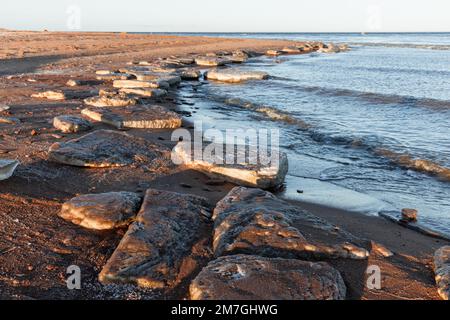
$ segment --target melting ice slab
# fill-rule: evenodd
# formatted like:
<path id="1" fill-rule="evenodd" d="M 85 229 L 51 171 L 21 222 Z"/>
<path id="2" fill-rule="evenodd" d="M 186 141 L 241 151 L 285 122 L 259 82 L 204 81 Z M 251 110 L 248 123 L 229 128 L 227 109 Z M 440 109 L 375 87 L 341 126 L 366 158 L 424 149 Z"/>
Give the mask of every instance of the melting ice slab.
<path id="1" fill-rule="evenodd" d="M 0 181 L 3 180 L 5 180 L 11 177 L 13 174 L 16 168 L 19 164 L 19 161 L 16 160 L 0 159 Z"/>
<path id="2" fill-rule="evenodd" d="M 310 203 L 317 204 L 349 211 L 356 212 L 376 214 L 380 211 L 387 208 L 388 204 L 371 196 L 327 182 L 322 181 L 315 179 L 296 177 L 289 175 L 286 178 L 287 187 L 284 196 L 290 199 Z M 304 193 L 298 193 L 297 190 L 302 190 Z"/>

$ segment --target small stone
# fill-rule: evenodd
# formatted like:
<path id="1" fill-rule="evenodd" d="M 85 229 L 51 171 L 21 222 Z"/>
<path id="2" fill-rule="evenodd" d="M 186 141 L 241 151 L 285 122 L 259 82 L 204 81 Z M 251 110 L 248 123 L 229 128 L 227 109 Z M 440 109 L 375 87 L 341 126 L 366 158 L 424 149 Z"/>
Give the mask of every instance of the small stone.
<path id="1" fill-rule="evenodd" d="M 192 69 L 188 69 L 186 70 L 182 70 L 179 74 L 182 80 L 194 80 L 192 81 L 198 80 L 201 76 L 201 72 L 198 70 Z"/>
<path id="2" fill-rule="evenodd" d="M 112 73 L 116 73 L 115 71 L 105 70 L 97 70 L 96 73 L 98 75 L 108 75 Z"/>
<path id="3" fill-rule="evenodd" d="M 54 265 L 47 265 L 46 268 L 46 270 L 50 271 L 54 271 L 58 269 L 58 266 Z"/>
<path id="4" fill-rule="evenodd" d="M 177 114 L 161 106 L 153 105 L 136 105 L 119 108 L 87 108 L 82 110 L 81 113 L 85 116 L 95 121 L 99 121 L 114 126 L 119 129 L 126 128 L 157 129 L 170 128 L 177 128 L 181 127 L 182 121 L 181 117 Z"/>
<path id="5" fill-rule="evenodd" d="M 92 128 L 92 126 L 90 122 L 82 118 L 76 116 L 68 115 L 64 115 L 62 116 L 58 116 L 53 119 L 53 124 L 56 129 L 60 130 L 64 133 L 75 133 L 79 132 L 86 131 Z"/>
<path id="6" fill-rule="evenodd" d="M 64 92 L 60 91 L 45 91 L 47 92 L 43 92 L 32 94 L 31 97 L 34 98 L 42 98 L 50 100 L 65 100 L 66 98 Z"/>
<path id="7" fill-rule="evenodd" d="M 102 70 L 100 70 L 96 72 L 97 75 L 96 79 L 99 80 L 103 81 L 104 80 L 109 81 L 122 80 L 126 80 L 132 78 L 132 75 L 127 73 L 123 73 L 114 71 Z"/>
<path id="8" fill-rule="evenodd" d="M 181 65 L 190 65 L 194 63 L 195 61 L 193 58 L 189 57 L 184 57 L 178 58 L 175 57 L 167 59 L 166 58 L 165 62 L 170 64 Z"/>
<path id="9" fill-rule="evenodd" d="M 7 105 L 4 105 L 0 104 L 0 112 L 3 112 L 8 110 L 11 108 Z"/>
<path id="10" fill-rule="evenodd" d="M 418 212 L 416 209 L 411 209 L 405 208 L 401 210 L 402 219 L 403 221 L 408 222 L 417 222 Z"/>
<path id="11" fill-rule="evenodd" d="M 113 82 L 113 86 L 116 88 L 158 88 L 167 89 L 171 86 L 165 81 L 163 81 L 158 79 L 156 80 L 150 81 L 128 80 L 117 80 Z"/>
<path id="12" fill-rule="evenodd" d="M 152 62 L 143 60 L 144 61 L 138 61 L 137 64 L 143 66 L 152 66 L 153 64 Z"/>
<path id="13" fill-rule="evenodd" d="M 339 46 L 335 45 L 331 43 L 326 45 L 322 45 L 322 47 L 316 52 L 323 53 L 338 53 L 342 50 L 340 50 Z"/>
<path id="14" fill-rule="evenodd" d="M 152 72 L 159 73 L 163 73 L 167 74 L 174 73 L 178 70 L 174 68 L 164 67 L 166 66 L 161 66 L 159 67 L 154 67 L 152 68 Z"/>
<path id="15" fill-rule="evenodd" d="M 229 60 L 212 56 L 214 57 L 199 57 L 195 59 L 195 63 L 200 66 L 207 66 L 211 67 L 216 66 L 221 66 L 226 64 Z"/>
<path id="16" fill-rule="evenodd" d="M 89 229 L 100 230 L 108 230 L 122 227 L 128 225 L 135 216 L 139 208 L 142 199 L 138 194 L 130 192 L 110 192 L 110 193 L 82 195 L 72 199 L 64 204 L 58 216 L 73 223 Z"/>
<path id="17" fill-rule="evenodd" d="M 294 46 L 289 46 L 291 47 L 286 47 L 281 50 L 283 53 L 288 54 L 299 54 L 303 52 L 298 48 Z"/>
<path id="18" fill-rule="evenodd" d="M 30 131 L 32 132 L 30 133 L 33 137 L 34 136 L 38 135 L 38 132 L 34 129 Z"/>
<path id="19" fill-rule="evenodd" d="M 153 98 L 158 98 L 167 95 L 167 91 L 162 89 L 144 88 L 123 88 L 119 91 L 128 94 L 138 95 L 139 96 Z"/>
<path id="20" fill-rule="evenodd" d="M 110 97 L 121 96 L 119 97 L 124 98 L 128 96 L 125 94 L 123 94 L 116 90 L 100 89 L 98 93 L 98 96 L 103 97 Z"/>
<path id="21" fill-rule="evenodd" d="M 386 258 L 391 257 L 395 254 L 387 248 L 381 244 L 374 241 L 371 241 L 371 243 L 372 251 Z"/>
<path id="22" fill-rule="evenodd" d="M 311 47 L 306 44 L 307 45 L 298 45 L 297 47 L 301 52 L 302 53 L 309 53 L 314 51 L 312 47 Z"/>
<path id="23" fill-rule="evenodd" d="M 79 80 L 71 79 L 67 81 L 66 85 L 72 87 L 81 86 L 98 85 L 103 83 L 102 81 L 90 80 Z"/>
<path id="24" fill-rule="evenodd" d="M 153 81 L 157 79 L 158 79 L 158 74 L 154 73 L 156 72 L 146 71 L 142 71 L 140 72 L 136 72 L 132 73 L 136 78 L 137 80 L 142 81 Z"/>
<path id="25" fill-rule="evenodd" d="M 66 85 L 72 87 L 79 86 L 81 85 L 81 81 L 72 79 L 71 79 L 67 81 Z"/>
<path id="26" fill-rule="evenodd" d="M 159 77 L 158 81 L 162 83 L 165 82 L 169 84 L 169 86 L 176 86 L 181 83 L 181 77 L 177 75 L 166 75 L 168 76 L 163 76 Z"/>
<path id="27" fill-rule="evenodd" d="M 103 93 L 103 95 L 98 96 L 85 99 L 84 102 L 85 104 L 96 107 L 123 107 L 137 104 L 137 99 L 128 97 L 126 94 L 115 94 L 113 93 L 109 94 Z"/>
<path id="28" fill-rule="evenodd" d="M 190 286 L 190 299 L 195 300 L 343 300 L 346 296 L 346 287 L 340 273 L 328 264 L 324 262 L 309 262 L 291 259 L 275 259 L 245 255 L 235 255 L 220 258 L 209 263 L 192 282 Z"/>
<path id="29" fill-rule="evenodd" d="M 3 180 L 5 180 L 11 177 L 19 164 L 19 161 L 15 160 L 4 159 L 0 159 L 0 181 Z"/>
<path id="30" fill-rule="evenodd" d="M 234 51 L 230 57 L 228 57 L 229 60 L 234 63 L 242 63 L 246 62 L 249 58 L 249 56 L 246 52 L 239 50 L 235 51 Z"/>
<path id="31" fill-rule="evenodd" d="M 350 49 L 350 47 L 346 44 L 340 44 L 342 45 L 338 45 L 338 47 L 341 52 L 345 51 L 349 51 Z"/>
<path id="32" fill-rule="evenodd" d="M 266 53 L 267 56 L 278 56 L 282 54 L 282 52 L 278 50 L 267 50 Z"/>
<path id="33" fill-rule="evenodd" d="M 263 80 L 268 78 L 269 76 L 266 72 L 252 71 L 247 71 L 231 69 L 215 69 L 207 72 L 204 76 L 208 79 L 219 81 L 232 83 L 236 83 L 251 80 Z"/>

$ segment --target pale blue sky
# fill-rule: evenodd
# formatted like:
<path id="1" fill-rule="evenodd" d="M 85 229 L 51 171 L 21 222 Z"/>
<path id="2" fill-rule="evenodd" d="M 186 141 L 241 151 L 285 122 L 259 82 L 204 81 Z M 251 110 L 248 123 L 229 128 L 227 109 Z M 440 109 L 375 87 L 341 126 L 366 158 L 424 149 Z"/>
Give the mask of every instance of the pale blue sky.
<path id="1" fill-rule="evenodd" d="M 402 31 L 450 31 L 450 0 L 312 0 L 306 1 L 294 0 L 170 0 L 9 0 L 3 2 L 0 7 L 0 27 L 15 29 L 107 31 L 188 32 L 324 32 L 377 31 L 381 32 Z"/>

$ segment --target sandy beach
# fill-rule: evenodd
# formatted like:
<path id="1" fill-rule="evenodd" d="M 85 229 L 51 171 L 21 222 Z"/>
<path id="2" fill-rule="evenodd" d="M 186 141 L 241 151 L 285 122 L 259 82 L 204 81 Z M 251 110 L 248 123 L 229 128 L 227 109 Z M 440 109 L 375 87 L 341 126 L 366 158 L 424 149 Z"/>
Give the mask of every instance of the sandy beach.
<path id="1" fill-rule="evenodd" d="M 79 33 L 47 32 L 5 31 L 0 33 L 4 44 L 0 50 L 0 56 L 3 60 L 0 69 L 0 74 L 32 72 L 40 67 L 47 68 L 72 69 L 72 72 L 94 70 L 99 67 L 128 62 L 160 58 L 173 55 L 183 55 L 191 53 L 198 54 L 219 51 L 231 51 L 243 48 L 250 50 L 263 51 L 268 47 L 276 49 L 280 49 L 292 43 L 288 41 L 278 41 L 274 40 L 266 41 L 246 39 L 233 39 L 198 37 L 180 37 L 165 35 L 141 35 L 122 33 Z"/>
<path id="2" fill-rule="evenodd" d="M 19 159 L 20 164 L 11 178 L 0 182 L 0 299 L 178 299 L 189 298 L 188 289 L 192 277 L 188 277 L 175 287 L 167 290 L 140 288 L 130 284 L 115 284 L 104 286 L 97 277 L 126 232 L 127 227 L 111 231 L 95 231 L 86 229 L 64 220 L 58 216 L 63 203 L 78 195 L 116 191 L 129 191 L 143 195 L 150 188 L 206 197 L 211 208 L 236 186 L 230 182 L 214 183 L 205 174 L 179 166 L 162 166 L 155 168 L 137 165 L 114 168 L 82 168 L 56 163 L 48 160 L 48 151 L 52 144 L 84 136 L 87 132 L 63 133 L 52 125 L 53 118 L 60 115 L 79 115 L 84 106 L 83 98 L 101 89 L 112 90 L 112 83 L 108 81 L 69 88 L 66 84 L 70 80 L 94 81 L 98 70 L 116 70 L 129 67 L 128 63 L 143 61 L 157 65 L 165 58 L 203 56 L 207 54 L 241 50 L 258 54 L 304 44 L 292 41 L 240 39 L 117 33 L 79 33 L 0 31 L 0 104 L 10 106 L 8 110 L 0 111 L 0 117 L 19 119 L 17 123 L 0 123 L 0 159 Z M 440 300 L 436 287 L 433 270 L 433 253 L 450 242 L 427 236 L 380 218 L 306 203 L 290 201 L 294 206 L 306 210 L 355 236 L 370 254 L 366 260 L 332 259 L 325 260 L 340 272 L 347 288 L 346 298 L 360 300 L 391 299 Z M 172 129 L 127 129 L 126 134 L 172 149 L 176 144 L 170 140 Z M 165 97 L 155 98 L 155 103 L 183 116 L 183 128 L 193 129 L 187 114 L 179 111 L 181 98 L 173 86 Z M 79 265 L 83 271 L 83 290 L 66 290 L 66 268 L 70 265 Z M 59 101 L 31 98 L 32 94 L 48 90 L 73 90 L 78 94 L 74 97 Z M 382 271 L 382 289 L 368 289 L 366 285 L 367 267 L 376 264 Z M 213 258 L 210 250 L 198 250 L 195 275 Z M 213 224 L 209 223 L 203 230 L 199 242 L 206 247 L 212 244 Z M 395 254 L 390 258 L 376 253 L 374 243 L 383 245 Z M 110 125 L 94 121 L 91 131 L 104 129 L 113 130 Z"/>

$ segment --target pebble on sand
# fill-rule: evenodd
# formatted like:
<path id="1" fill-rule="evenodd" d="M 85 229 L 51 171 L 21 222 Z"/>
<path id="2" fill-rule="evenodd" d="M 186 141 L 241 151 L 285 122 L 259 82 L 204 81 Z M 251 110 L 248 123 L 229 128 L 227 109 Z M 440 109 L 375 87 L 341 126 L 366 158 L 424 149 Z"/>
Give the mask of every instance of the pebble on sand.
<path id="1" fill-rule="evenodd" d="M 170 86 L 168 82 L 157 79 L 155 80 L 150 81 L 130 80 L 115 80 L 112 85 L 116 88 L 155 88 L 168 89 Z"/>
<path id="2" fill-rule="evenodd" d="M 217 57 L 199 57 L 195 59 L 196 64 L 200 66 L 206 66 L 210 67 L 219 66 L 225 65 L 227 62 L 231 62 L 229 60 Z"/>
<path id="3" fill-rule="evenodd" d="M 266 72 L 254 71 L 250 71 L 231 69 L 215 69 L 207 72 L 205 76 L 207 79 L 219 81 L 232 83 L 236 83 L 251 80 L 265 80 L 270 76 Z"/>
<path id="4" fill-rule="evenodd" d="M 267 50 L 265 54 L 268 56 L 278 56 L 282 54 L 284 52 L 277 50 Z"/>
<path id="5" fill-rule="evenodd" d="M 176 86 L 181 83 L 181 77 L 177 75 L 165 75 L 160 77 L 159 77 L 158 81 L 161 82 L 165 82 L 169 84 L 169 86 Z"/>
<path id="6" fill-rule="evenodd" d="M 62 208 L 59 214 L 60 217 L 73 223 L 89 229 L 98 230 L 108 230 L 122 227 L 128 225 L 135 216 L 139 208 L 142 199 L 138 194 L 130 192 L 111 192 L 99 194 L 90 194 L 78 196 L 63 204 Z"/>
<path id="7" fill-rule="evenodd" d="M 127 94 L 135 95 L 145 97 L 152 98 L 156 98 L 161 97 L 167 95 L 167 91 L 163 89 L 143 88 L 123 88 L 119 90 L 121 91 L 120 92 Z"/>
<path id="8" fill-rule="evenodd" d="M 401 212 L 402 220 L 406 222 L 416 222 L 418 217 L 418 212 L 416 209 L 412 209 L 404 208 Z"/>
<path id="9" fill-rule="evenodd" d="M 386 247 L 383 245 L 377 242 L 373 241 L 371 241 L 371 245 L 372 251 L 386 258 L 391 257 L 395 254 L 394 253 Z"/>
<path id="10" fill-rule="evenodd" d="M 180 73 L 179 74 L 182 80 L 197 80 L 201 77 L 201 73 L 199 70 L 191 69 L 187 69 L 180 71 Z"/>
<path id="11" fill-rule="evenodd" d="M 84 104 L 95 107 L 123 107 L 131 105 L 135 105 L 137 103 L 137 99 L 130 97 L 124 93 L 111 93 L 104 93 L 98 96 L 88 98 L 84 99 Z"/>
<path id="12" fill-rule="evenodd" d="M 7 105 L 0 104 L 0 112 L 6 111 L 10 109 L 11 108 Z"/>
<path id="13" fill-rule="evenodd" d="M 103 81 L 89 80 L 79 80 L 71 79 L 67 81 L 66 85 L 70 87 L 84 86 L 95 85 L 99 85 L 103 83 Z"/>
<path id="14" fill-rule="evenodd" d="M 108 81 L 121 80 L 125 80 L 129 79 L 133 77 L 131 74 L 119 72 L 117 71 L 100 70 L 95 73 L 97 74 L 96 79 L 101 81 L 105 80 Z"/>
<path id="15" fill-rule="evenodd" d="M 53 124 L 55 128 L 63 132 L 64 133 L 75 133 L 79 132 L 86 131 L 92 128 L 92 126 L 90 122 L 80 117 L 71 115 L 61 115 L 63 116 L 58 116 L 53 119 Z"/>
<path id="16" fill-rule="evenodd" d="M 298 48 L 299 47 L 293 46 L 288 46 L 290 47 L 286 47 L 281 50 L 283 53 L 288 54 L 301 54 L 302 52 L 303 51 Z"/>
<path id="17" fill-rule="evenodd" d="M 65 100 L 66 98 L 64 92 L 60 91 L 44 91 L 46 92 L 42 92 L 36 93 L 31 95 L 32 98 L 36 98 L 52 100 L 57 100 L 55 101 L 61 100 Z"/>
<path id="18" fill-rule="evenodd" d="M 152 105 L 137 105 L 120 108 L 84 108 L 81 113 L 85 116 L 95 121 L 99 121 L 114 126 L 119 129 L 126 128 L 157 129 L 170 128 L 177 128 L 181 127 L 182 121 L 181 117 L 176 113 L 168 110 L 162 106 Z"/>

